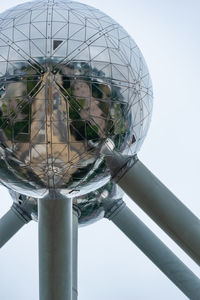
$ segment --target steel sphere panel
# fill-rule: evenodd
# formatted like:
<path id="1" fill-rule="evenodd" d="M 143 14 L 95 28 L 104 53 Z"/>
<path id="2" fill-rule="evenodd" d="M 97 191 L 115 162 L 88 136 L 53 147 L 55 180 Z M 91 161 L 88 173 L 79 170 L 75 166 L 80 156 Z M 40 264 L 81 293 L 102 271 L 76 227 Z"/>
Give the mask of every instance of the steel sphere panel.
<path id="1" fill-rule="evenodd" d="M 80 196 L 100 188 L 109 181 L 110 175 L 104 159 L 99 150 L 104 141 L 109 138 L 114 142 L 115 149 L 125 154 L 132 155 L 138 152 L 146 135 L 149 126 L 152 110 L 152 94 L 151 81 L 143 56 L 134 41 L 120 25 L 99 10 L 77 2 L 55 0 L 49 1 L 44 0 L 25 3 L 11 9 L 0 15 L 0 170 L 0 181 L 9 188 L 26 195 L 36 197 L 42 197 L 51 189 L 56 189 L 69 196 Z"/>

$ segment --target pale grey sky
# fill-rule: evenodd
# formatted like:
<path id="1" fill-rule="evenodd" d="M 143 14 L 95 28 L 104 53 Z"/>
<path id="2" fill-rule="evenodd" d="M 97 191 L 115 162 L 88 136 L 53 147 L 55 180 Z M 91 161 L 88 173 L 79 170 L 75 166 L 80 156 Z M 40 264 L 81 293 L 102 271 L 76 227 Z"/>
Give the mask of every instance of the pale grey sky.
<path id="1" fill-rule="evenodd" d="M 199 170 L 200 164 L 199 118 L 200 110 L 200 20 L 199 16 L 200 6 L 200 0 L 123 0 L 98 1 L 86 0 L 81 2 L 97 7 L 115 19 L 129 32 L 141 49 L 148 65 L 152 79 L 155 99 L 154 110 L 151 127 L 146 140 L 139 154 L 139 158 L 200 218 L 199 188 L 200 180 Z M 110 222 L 102 220 L 94 225 L 79 229 L 79 300 L 86 300 L 178 300 L 188 299 Z M 22 229 L 0 252 L 0 300 L 38 300 L 37 223 L 32 223 Z M 198 267 L 130 200 L 126 198 L 129 207 L 142 218 L 161 239 L 199 276 L 200 272 Z M 1 196 L 0 215 L 4 214 L 11 205 L 11 200 L 6 190 L 1 188 Z M 27 2 L 18 0 L 1 1 L 0 12 L 18 3 Z"/>

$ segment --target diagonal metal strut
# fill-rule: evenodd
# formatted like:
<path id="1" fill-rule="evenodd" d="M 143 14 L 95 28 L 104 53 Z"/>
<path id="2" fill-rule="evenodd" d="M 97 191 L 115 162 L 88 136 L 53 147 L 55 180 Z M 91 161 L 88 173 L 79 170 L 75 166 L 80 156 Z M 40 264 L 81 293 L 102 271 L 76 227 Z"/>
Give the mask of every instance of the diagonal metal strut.
<path id="1" fill-rule="evenodd" d="M 174 283 L 189 299 L 194 300 L 200 300 L 200 279 L 178 258 L 157 236 L 135 215 L 122 201 L 121 205 L 116 205 L 114 210 L 112 206 L 112 211 L 107 211 L 106 217 L 110 219 L 142 252 Z"/>
<path id="2" fill-rule="evenodd" d="M 105 152 L 106 156 L 107 164 L 111 170 L 112 178 L 125 192 L 128 196 L 148 214 L 192 259 L 200 266 L 200 221 L 176 196 L 163 184 L 138 160 L 137 156 L 131 157 L 125 157 L 118 153 L 107 148 Z"/>

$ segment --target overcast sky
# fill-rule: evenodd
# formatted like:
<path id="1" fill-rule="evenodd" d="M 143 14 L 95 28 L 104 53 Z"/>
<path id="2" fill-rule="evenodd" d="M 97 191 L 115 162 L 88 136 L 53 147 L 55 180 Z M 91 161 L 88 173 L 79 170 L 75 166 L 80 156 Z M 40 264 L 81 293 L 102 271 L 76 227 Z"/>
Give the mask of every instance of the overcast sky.
<path id="1" fill-rule="evenodd" d="M 199 16 L 200 6 L 200 0 L 92 0 L 80 1 L 100 9 L 112 17 L 127 30 L 139 46 L 148 64 L 153 83 L 155 101 L 151 127 L 145 142 L 139 154 L 140 159 L 196 214 L 200 217 L 199 187 L 200 183 L 199 169 L 200 165 L 200 139 L 199 135 L 200 121 L 200 20 Z M 105 219 L 94 225 L 79 229 L 79 300 L 86 300 L 170 300 L 180 300 L 187 299 L 114 225 Z M 37 224 L 33 222 L 21 230 L 0 252 L 0 300 L 38 300 L 38 273 Z M 200 276 L 199 268 L 130 200 L 125 198 L 128 205 L 196 274 Z M 12 202 L 6 190 L 1 188 L 1 196 L 0 215 L 4 214 L 9 208 Z M 18 3 L 26 2 L 21 0 L 1 1 L 0 12 Z"/>

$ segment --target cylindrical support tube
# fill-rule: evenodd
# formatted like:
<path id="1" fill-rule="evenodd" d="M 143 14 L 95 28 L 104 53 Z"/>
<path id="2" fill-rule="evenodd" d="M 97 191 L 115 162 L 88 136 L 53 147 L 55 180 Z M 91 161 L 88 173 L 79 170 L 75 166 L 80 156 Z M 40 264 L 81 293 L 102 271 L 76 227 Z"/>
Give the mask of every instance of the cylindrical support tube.
<path id="1" fill-rule="evenodd" d="M 72 300 L 72 200 L 52 192 L 51 194 L 44 198 L 38 200 L 39 218 L 38 217 L 39 229 L 39 286 L 40 300 Z"/>
<path id="2" fill-rule="evenodd" d="M 200 300 L 200 279 L 193 273 L 189 269 L 169 248 L 165 246 L 165 245 L 139 218 L 124 204 L 119 208 L 110 216 L 110 220 L 124 233 L 129 238 L 167 277 L 191 300 Z"/>
<path id="3" fill-rule="evenodd" d="M 73 211 L 73 233 L 72 252 L 72 264 L 73 262 L 72 271 L 72 300 L 77 300 L 78 296 L 78 213 L 74 208 Z"/>
<path id="4" fill-rule="evenodd" d="M 200 221 L 177 197 L 164 185 L 160 181 L 137 159 L 133 160 L 132 166 L 124 165 L 125 161 L 122 156 L 116 155 L 114 152 L 112 156 L 108 157 L 107 161 L 111 171 L 113 170 L 113 179 L 126 193 L 134 201 L 178 244 L 178 245 L 200 265 Z"/>
<path id="5" fill-rule="evenodd" d="M 15 205 L 13 205 L 9 211 L 0 219 L 0 248 L 13 236 L 27 223 L 31 220 L 31 219 L 24 215 L 19 213 L 17 209 L 16 210 Z"/>

